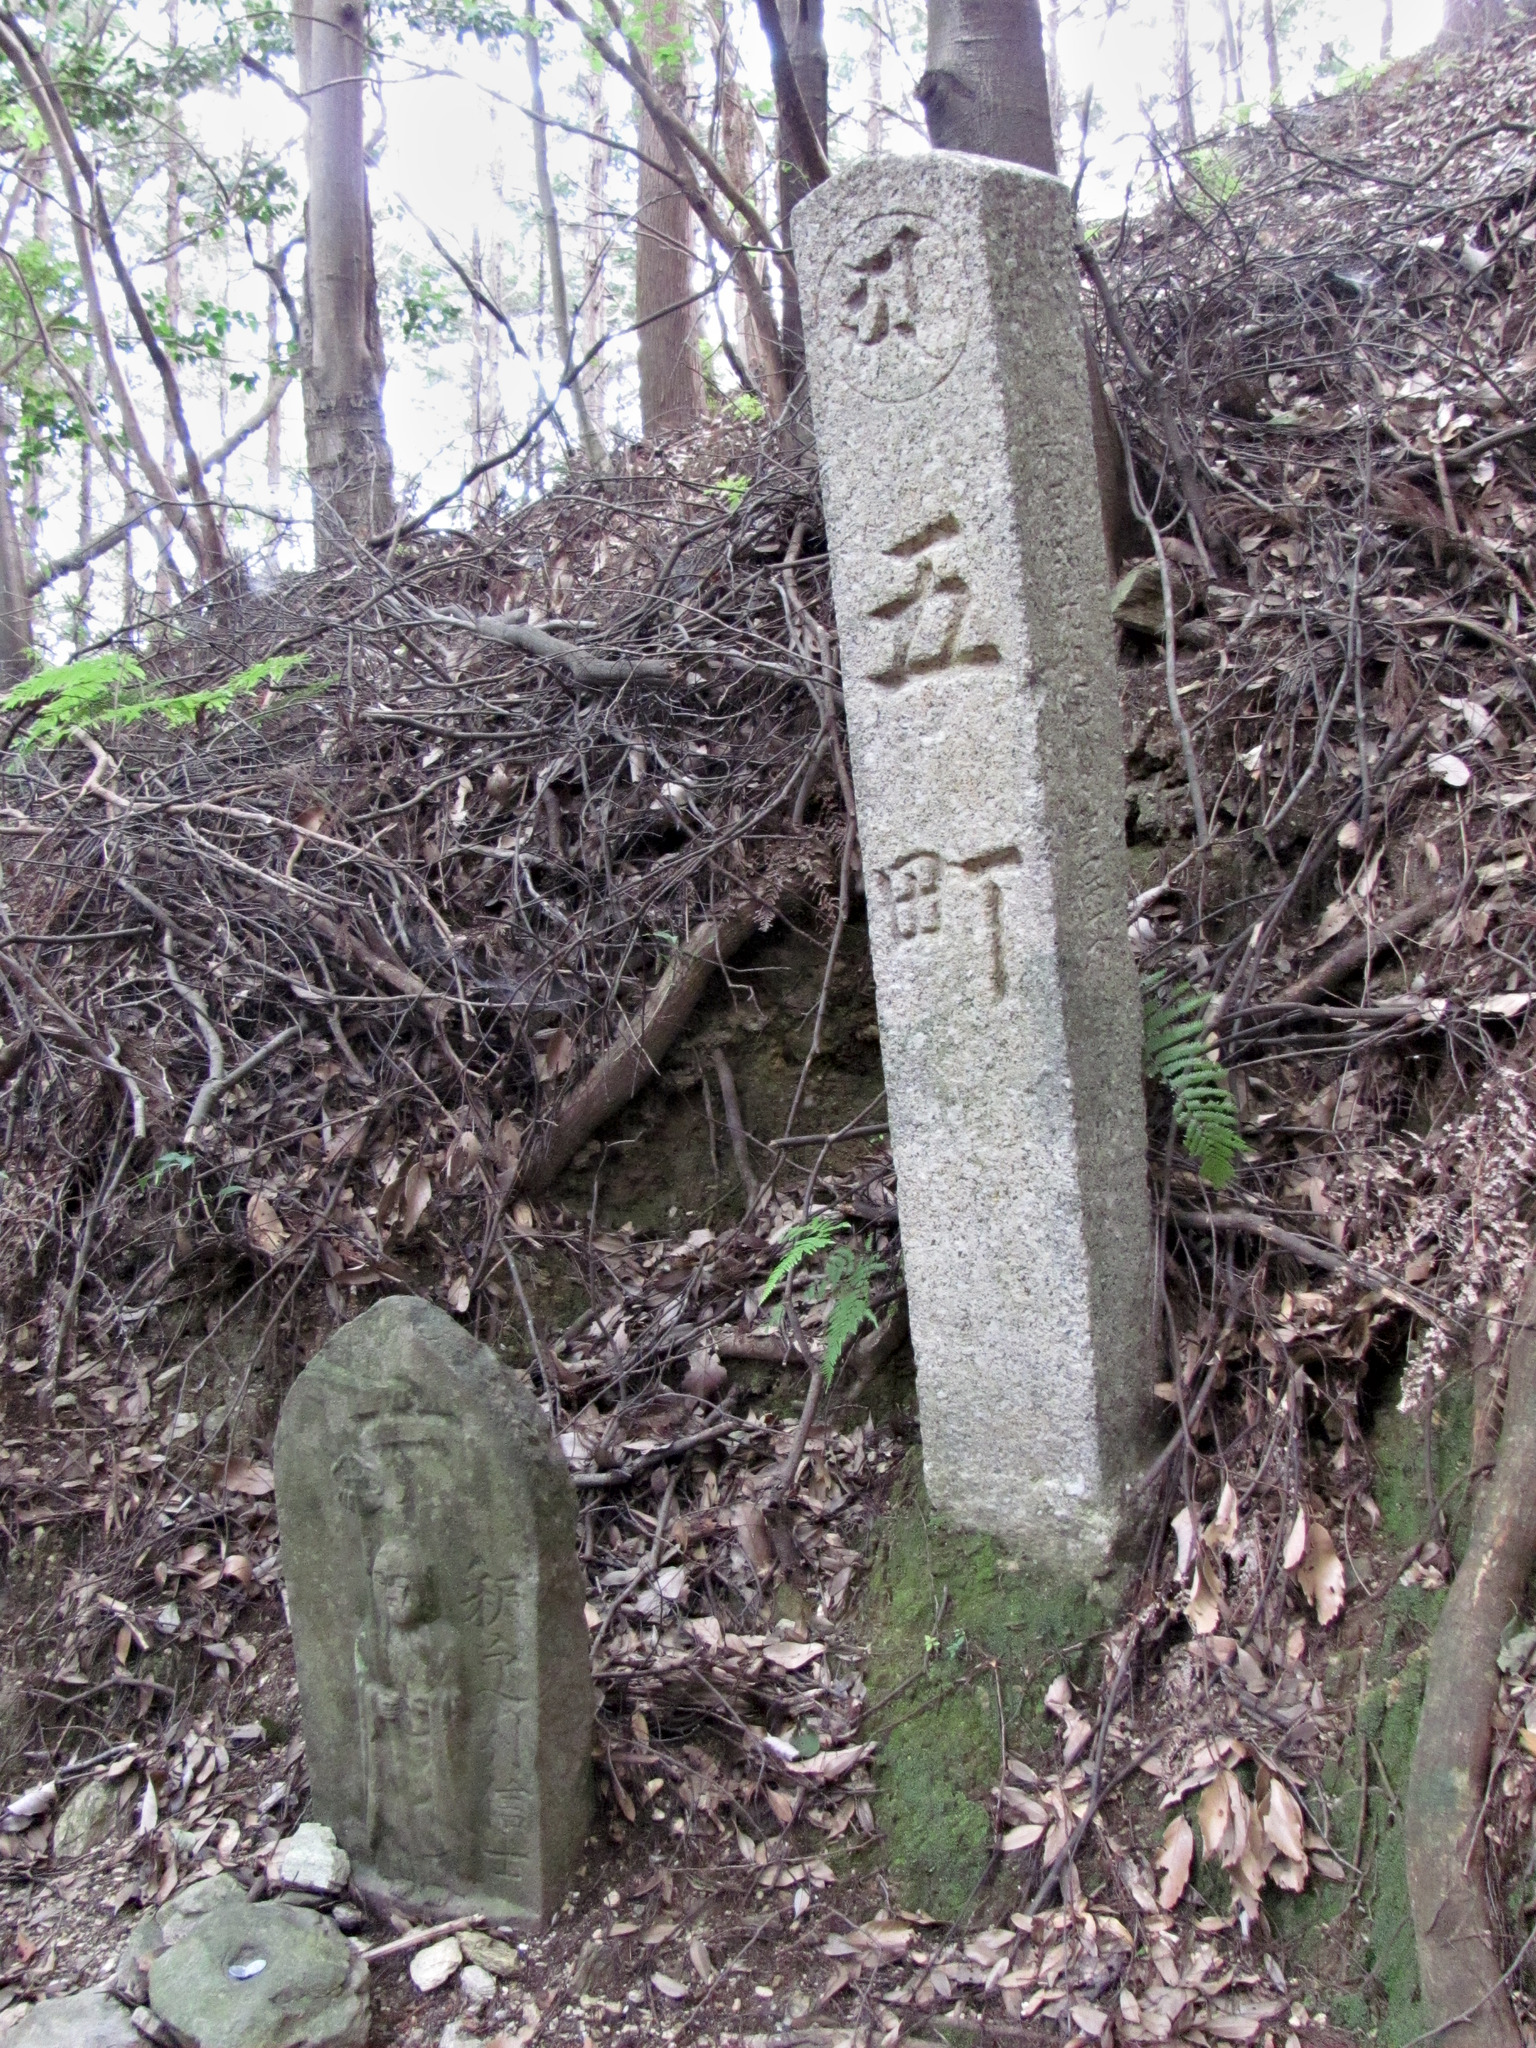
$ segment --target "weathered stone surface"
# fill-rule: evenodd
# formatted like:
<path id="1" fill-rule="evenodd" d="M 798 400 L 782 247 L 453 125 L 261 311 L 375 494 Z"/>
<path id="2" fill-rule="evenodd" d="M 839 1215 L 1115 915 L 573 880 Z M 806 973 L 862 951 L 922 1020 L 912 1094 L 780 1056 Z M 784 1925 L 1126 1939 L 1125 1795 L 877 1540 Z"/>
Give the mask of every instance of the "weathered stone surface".
<path id="1" fill-rule="evenodd" d="M 72 1861 L 110 1839 L 116 1828 L 118 1812 L 116 1784 L 103 1779 L 92 1779 L 83 1784 L 73 1793 L 60 1812 L 54 1826 L 52 1849 L 55 1857 Z"/>
<path id="2" fill-rule="evenodd" d="M 185 2048 L 365 2048 L 370 2021 L 367 1964 L 325 1917 L 313 1911 L 270 1902 L 241 1903 L 210 1912 L 149 1966 L 150 2008 Z"/>
<path id="3" fill-rule="evenodd" d="M 1138 996 L 1127 940 L 1121 737 L 1068 196 L 1056 179 L 985 159 L 941 153 L 860 163 L 804 199 L 793 214 L 875 967 L 929 1495 L 952 1518 L 1066 1567 L 1094 1567 L 1112 1544 L 1125 1479 L 1149 1439 L 1148 1218 Z"/>
<path id="4" fill-rule="evenodd" d="M 411 1956 L 409 1974 L 414 1985 L 422 1993 L 431 1993 L 441 1988 L 455 1976 L 463 1964 L 463 1952 L 457 1940 L 450 1936 L 419 1949 Z"/>
<path id="5" fill-rule="evenodd" d="M 457 1937 L 464 1955 L 470 1963 L 482 1968 L 496 1979 L 509 1978 L 518 1974 L 521 1968 L 521 1960 L 515 1946 L 475 1929 L 468 1929 L 461 1932 Z"/>
<path id="6" fill-rule="evenodd" d="M 333 1894 L 345 1889 L 350 1880 L 350 1860 L 345 1850 L 341 1849 L 332 1830 L 319 1822 L 304 1822 L 289 1837 L 277 1844 L 268 1860 L 267 1873 L 270 1884 L 321 1894 Z"/>
<path id="7" fill-rule="evenodd" d="M 112 1992 L 131 2009 L 149 2003 L 149 1968 L 154 1959 L 193 1930 L 208 1913 L 244 1901 L 245 1890 L 233 1876 L 223 1873 L 192 1883 L 159 1908 L 151 1908 L 140 1915 L 119 1958 L 112 1981 Z"/>
<path id="8" fill-rule="evenodd" d="M 127 2009 L 104 1989 L 96 1988 L 34 2005 L 3 2037 L 8 2048 L 143 2048 Z"/>
<path id="9" fill-rule="evenodd" d="M 363 1891 L 433 1909 L 544 1918 L 555 1908 L 578 1858 L 591 1812 L 592 1697 L 571 1477 L 527 1384 L 430 1303 L 394 1296 L 339 1330 L 299 1377 L 284 1404 L 275 1455 L 278 1512 L 314 1808 L 353 1858 L 353 1882 Z"/>

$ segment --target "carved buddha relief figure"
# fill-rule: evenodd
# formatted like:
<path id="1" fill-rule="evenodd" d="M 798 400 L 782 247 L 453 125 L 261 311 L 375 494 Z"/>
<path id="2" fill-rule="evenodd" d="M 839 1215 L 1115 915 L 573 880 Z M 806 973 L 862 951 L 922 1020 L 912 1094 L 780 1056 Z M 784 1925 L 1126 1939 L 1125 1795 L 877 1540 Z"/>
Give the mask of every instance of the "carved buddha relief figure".
<path id="1" fill-rule="evenodd" d="M 438 1612 L 432 1574 L 416 1542 L 408 1536 L 385 1540 L 372 1564 L 373 1626 L 359 1632 L 356 1653 L 369 1849 L 383 1868 L 407 1869 L 446 1880 L 454 1868 L 459 1838 L 456 1785 L 462 1784 L 464 1703 L 459 1630 Z"/>

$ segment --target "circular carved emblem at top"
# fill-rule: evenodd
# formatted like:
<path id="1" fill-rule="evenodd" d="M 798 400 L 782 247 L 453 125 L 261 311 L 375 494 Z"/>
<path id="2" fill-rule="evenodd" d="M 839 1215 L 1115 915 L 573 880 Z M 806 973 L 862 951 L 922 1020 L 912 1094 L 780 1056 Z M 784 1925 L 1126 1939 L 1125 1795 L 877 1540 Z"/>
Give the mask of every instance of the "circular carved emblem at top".
<path id="1" fill-rule="evenodd" d="M 950 374 L 965 348 L 969 327 L 968 308 L 955 300 L 953 269 L 939 262 L 945 244 L 940 222 L 930 215 L 894 210 L 870 215 L 845 232 L 823 265 L 817 287 L 817 317 L 830 332 L 839 371 L 870 397 L 883 403 L 908 403 L 934 389 Z"/>

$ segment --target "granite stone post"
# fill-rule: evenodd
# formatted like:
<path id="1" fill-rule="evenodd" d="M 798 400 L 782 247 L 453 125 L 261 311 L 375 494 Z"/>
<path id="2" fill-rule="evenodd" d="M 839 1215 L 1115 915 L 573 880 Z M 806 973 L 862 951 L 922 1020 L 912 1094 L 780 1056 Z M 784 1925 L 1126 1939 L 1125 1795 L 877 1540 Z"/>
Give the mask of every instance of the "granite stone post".
<path id="1" fill-rule="evenodd" d="M 927 1486 L 937 1509 L 1050 1565 L 1093 1571 L 1115 1542 L 1125 1482 L 1150 1447 L 1149 1254 L 1139 996 L 1127 939 L 1122 742 L 1068 194 L 1056 179 L 1011 164 L 949 153 L 861 162 L 800 202 L 794 222 L 895 1161 Z"/>
<path id="2" fill-rule="evenodd" d="M 546 1920 L 558 1905 L 579 1858 L 591 1812 L 592 1693 L 573 1484 L 548 1424 L 525 1381 L 436 1307 L 411 1297 L 391 1297 L 339 1330 L 301 1373 L 282 1407 L 275 1456 L 278 1519 L 314 1811 L 352 1857 L 354 1880 L 364 1894 L 446 1914 L 469 1911 Z"/>

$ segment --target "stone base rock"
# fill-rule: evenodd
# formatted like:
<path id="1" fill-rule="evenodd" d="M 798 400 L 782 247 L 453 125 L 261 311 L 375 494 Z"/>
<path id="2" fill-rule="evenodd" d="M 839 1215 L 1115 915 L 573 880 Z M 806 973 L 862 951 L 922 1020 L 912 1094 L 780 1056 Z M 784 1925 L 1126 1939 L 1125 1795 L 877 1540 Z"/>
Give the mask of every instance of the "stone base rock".
<path id="1" fill-rule="evenodd" d="M 127 2009 L 102 1986 L 35 2005 L 4 2037 L 7 2048 L 144 2048 Z"/>
<path id="2" fill-rule="evenodd" d="M 245 1890 L 233 1876 L 222 1874 L 192 1883 L 163 1906 L 145 1911 L 135 1924 L 114 1972 L 109 1989 L 129 2010 L 149 2004 L 149 1969 L 155 1959 L 193 1930 L 210 1912 L 244 1902 Z"/>
<path id="3" fill-rule="evenodd" d="M 182 2048 L 365 2048 L 370 2022 L 367 1963 L 326 1918 L 310 1910 L 278 1904 L 241 1902 L 201 1916 L 194 1928 L 150 1964 L 150 2007 Z"/>

